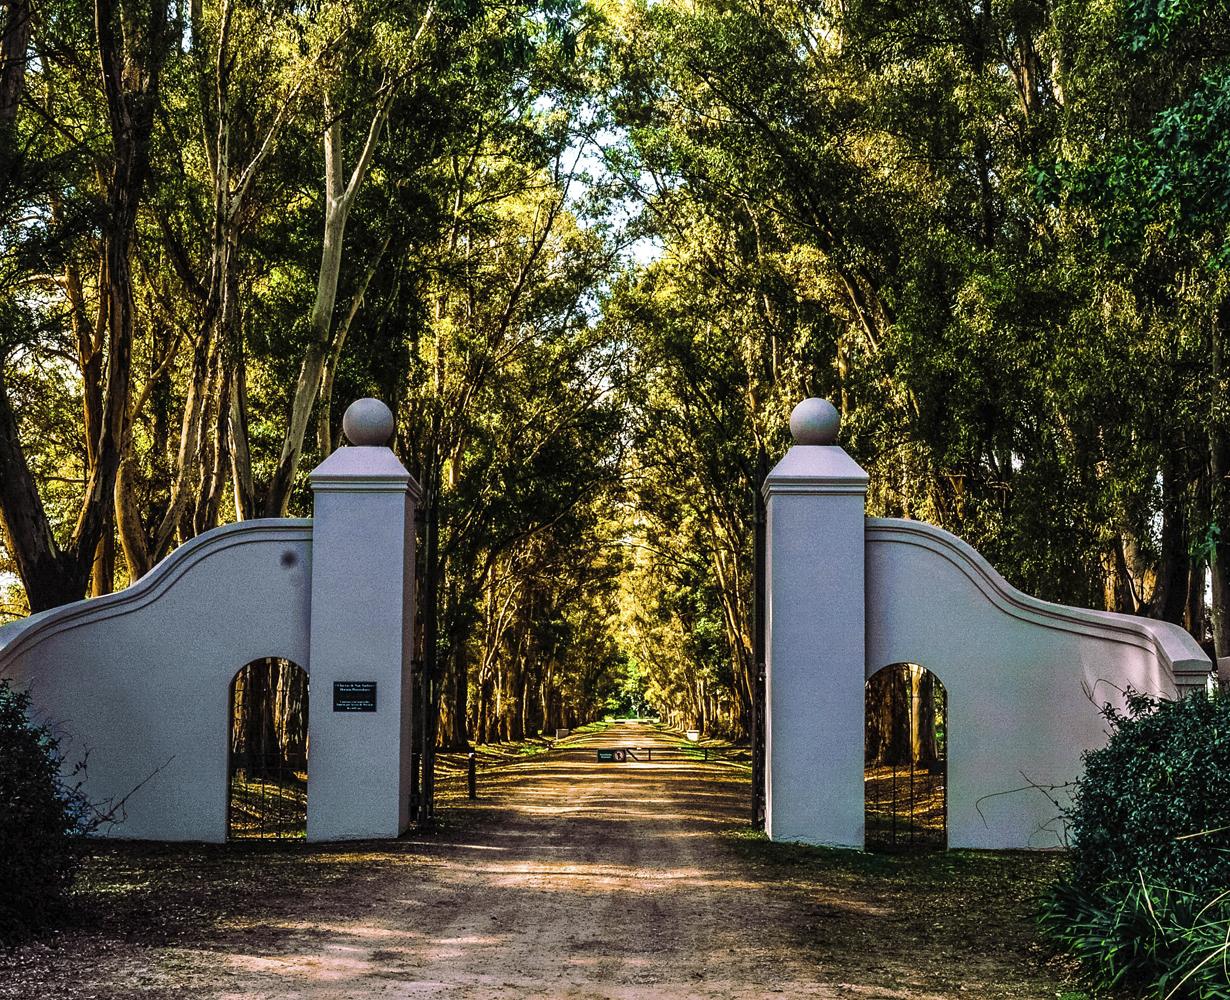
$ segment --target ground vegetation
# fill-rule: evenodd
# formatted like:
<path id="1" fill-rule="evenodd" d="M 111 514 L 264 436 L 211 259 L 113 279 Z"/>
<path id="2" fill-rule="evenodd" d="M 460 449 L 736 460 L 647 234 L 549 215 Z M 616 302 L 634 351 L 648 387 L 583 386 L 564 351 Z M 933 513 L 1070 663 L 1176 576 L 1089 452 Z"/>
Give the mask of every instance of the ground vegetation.
<path id="1" fill-rule="evenodd" d="M 67 783 L 57 743 L 49 730 L 32 722 L 29 716 L 29 696 L 0 680 L 0 946 L 11 945 L 63 919 L 75 874 L 83 853 L 83 838 L 94 818 L 94 812 L 75 786 Z"/>
<path id="2" fill-rule="evenodd" d="M 1085 769 L 1066 814 L 1070 843 L 1062 875 L 1043 908 L 1043 927 L 1052 938 L 1081 959 L 1091 980 L 1102 989 L 1132 989 L 1147 995 L 1195 1000 L 1222 1000 L 1230 995 L 1230 787 L 1225 764 L 1230 746 L 1230 696 L 1194 694 L 1180 701 L 1163 702 L 1131 693 L 1126 712 L 1107 711 L 1111 734 L 1107 747 L 1086 754 Z"/>

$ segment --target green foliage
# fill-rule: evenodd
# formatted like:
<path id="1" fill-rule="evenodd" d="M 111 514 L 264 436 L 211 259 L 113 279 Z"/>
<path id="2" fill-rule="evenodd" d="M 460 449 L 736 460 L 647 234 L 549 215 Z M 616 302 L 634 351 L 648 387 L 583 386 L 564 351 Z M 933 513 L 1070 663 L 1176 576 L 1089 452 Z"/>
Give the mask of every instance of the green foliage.
<path id="1" fill-rule="evenodd" d="M 1115 883 L 1095 893 L 1084 893 L 1066 884 L 1046 901 L 1042 915 L 1042 928 L 1055 943 L 1080 960 L 1093 984 L 1100 989 L 1128 988 L 1159 1000 L 1228 1000 L 1230 989 L 1230 892 L 1210 898 L 1138 880 Z"/>
<path id="2" fill-rule="evenodd" d="M 876 514 L 924 519 L 955 531 L 979 548 L 1019 586 L 1049 599 L 1165 618 L 1230 652 L 1230 613 L 1206 607 L 1200 572 L 1188 572 L 1194 555 L 1224 578 L 1230 571 L 1227 545 L 1197 546 L 1229 518 L 1220 468 L 1230 415 L 1224 396 L 1229 283 L 1223 268 L 1230 203 L 1227 91 L 1230 44 L 1225 0 L 1067 0 L 1000 5 L 626 0 L 599 8 L 596 84 L 621 145 L 605 161 L 642 212 L 635 225 L 654 240 L 655 258 L 619 284 L 604 314 L 634 349 L 635 507 L 663 599 L 645 617 L 671 622 L 671 655 L 695 658 L 687 669 L 668 669 L 645 657 L 676 709 L 696 713 L 695 693 L 716 674 L 705 623 L 721 622 L 720 649 L 737 697 L 746 670 L 755 459 L 780 454 L 785 413 L 801 394 L 826 394 L 842 408 L 844 445 L 872 473 L 869 507 Z"/>
<path id="3" fill-rule="evenodd" d="M 86 804 L 76 791 L 65 786 L 61 773 L 62 760 L 56 741 L 45 728 L 32 725 L 28 718 L 29 695 L 13 689 L 6 680 L 0 680 L 0 944 L 12 942 L 52 921 L 61 911 L 77 865 L 79 841 L 86 827 Z"/>
<path id="4" fill-rule="evenodd" d="M 608 696 L 604 705 L 605 712 L 612 717 L 621 718 L 640 718 L 645 716 L 647 705 L 647 675 L 635 659 L 625 656 L 614 693 Z"/>
<path id="5" fill-rule="evenodd" d="M 1090 893 L 1107 884 L 1139 880 L 1200 894 L 1230 887 L 1230 715 L 1230 696 L 1197 694 L 1178 701 L 1161 701 L 1131 693 L 1126 714 L 1107 709 L 1112 735 L 1106 747 L 1085 755 L 1085 769 L 1074 796 L 1068 819 L 1073 886 Z"/>
<path id="6" fill-rule="evenodd" d="M 1057 943 L 1081 959 L 1092 978 L 1103 987 L 1130 985 L 1156 996 L 1216 1000 L 1230 997 L 1227 950 L 1230 933 L 1230 772 L 1230 696 L 1195 694 L 1180 701 L 1160 701 L 1130 692 L 1126 714 L 1110 709 L 1105 713 L 1112 730 L 1108 746 L 1085 755 L 1085 767 L 1068 814 L 1070 840 L 1069 869 L 1045 905 L 1042 926 Z"/>
<path id="7" fill-rule="evenodd" d="M 1172 252 L 1198 251 L 1213 267 L 1222 267 L 1230 250 L 1224 224 L 1230 205 L 1230 139 L 1230 27 L 1225 0 L 1176 0 L 1158 3 L 1129 0 L 1122 11 L 1122 21 L 1109 21 L 1092 35 L 1097 41 L 1077 57 L 1077 64 L 1095 71 L 1101 83 L 1102 68 L 1117 67 L 1116 81 L 1107 78 L 1101 90 L 1081 93 L 1068 120 L 1074 123 L 1089 112 L 1112 116 L 1117 127 L 1098 145 L 1067 143 L 1057 166 L 1066 195 L 1097 209 L 1099 231 L 1110 254 L 1138 253 L 1145 242 L 1161 233 Z"/>
<path id="8" fill-rule="evenodd" d="M 1180 33 L 1209 31 L 1225 24 L 1230 15 L 1230 5 L 1224 0 L 1129 0 L 1126 4 L 1127 36 L 1132 49 L 1139 50 L 1172 44 Z M 1207 39 L 1200 39 L 1196 44 L 1207 45 Z"/>
<path id="9" fill-rule="evenodd" d="M 801 395 L 829 395 L 843 411 L 843 444 L 871 473 L 871 513 L 925 519 L 963 535 L 1020 586 L 1049 599 L 1165 618 L 1230 652 L 1230 609 L 1206 607 L 1204 568 L 1230 593 L 1230 409 L 1225 372 L 1230 340 L 1230 19 L 1226 0 L 1030 0 L 1005 4 L 792 0 L 515 0 L 505 3 L 203 1 L 180 9 L 158 85 L 148 170 L 131 233 L 131 344 L 112 344 L 109 279 L 98 238 L 116 158 L 91 17 L 77 0 L 40 4 L 15 106 L 1 109 L 0 260 L 0 394 L 18 424 L 6 469 L 29 467 L 33 491 L 0 495 L 9 522 L 0 543 L 0 615 L 25 613 L 31 576 L 53 575 L 84 514 L 112 504 L 111 490 L 93 490 L 103 398 L 126 401 L 114 546 L 70 548 L 97 593 L 126 583 L 183 540 L 226 520 L 311 506 L 305 473 L 336 444 L 346 401 L 375 393 L 397 410 L 397 448 L 424 488 L 424 510 L 440 535 L 419 575 L 439 612 L 433 651 L 446 742 L 533 730 L 601 707 L 632 660 L 646 672 L 648 697 L 675 722 L 747 730 L 754 684 L 752 551 L 761 479 L 787 446 L 786 415 Z M 325 207 L 342 203 L 322 185 L 326 140 L 343 187 L 371 137 L 370 168 L 351 195 L 334 283 L 322 280 Z M 112 352 L 133 358 L 131 384 L 109 387 Z M 81 595 L 71 592 L 45 586 L 37 604 Z"/>

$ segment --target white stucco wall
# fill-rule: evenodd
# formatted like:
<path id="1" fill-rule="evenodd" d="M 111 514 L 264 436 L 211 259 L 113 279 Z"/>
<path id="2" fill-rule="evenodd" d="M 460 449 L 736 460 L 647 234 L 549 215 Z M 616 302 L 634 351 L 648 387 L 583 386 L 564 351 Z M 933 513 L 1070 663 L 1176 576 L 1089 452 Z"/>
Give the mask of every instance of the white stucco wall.
<path id="1" fill-rule="evenodd" d="M 865 680 L 892 663 L 917 663 L 931 670 L 945 686 L 948 700 L 948 845 L 994 849 L 1059 847 L 1059 809 L 1038 786 L 1062 786 L 1080 776 L 1082 753 L 1105 744 L 1108 729 L 1099 709 L 1106 703 L 1120 704 L 1126 688 L 1168 698 L 1206 687 L 1213 665 L 1189 633 L 1176 626 L 1153 620 L 1049 604 L 1015 590 L 973 549 L 949 533 L 921 522 L 864 518 L 867 475 L 836 443 L 841 419 L 832 404 L 814 398 L 800 403 L 791 414 L 792 447 L 766 479 L 768 588 L 766 670 L 766 826 L 771 839 L 862 848 L 864 804 Z"/>
<path id="2" fill-rule="evenodd" d="M 103 810 L 126 798 L 121 821 L 98 831 L 103 835 L 139 839 L 222 841 L 226 838 L 231 684 L 239 669 L 254 660 L 279 657 L 295 662 L 309 674 L 308 840 L 394 838 L 408 826 L 413 704 L 415 509 L 419 487 L 387 446 L 396 426 L 391 411 L 377 399 L 362 399 L 347 408 L 342 425 L 351 445 L 339 448 L 311 473 L 316 520 L 254 520 L 220 527 L 184 544 L 133 586 L 113 595 L 60 607 L 0 628 L 0 674 L 30 692 L 33 715 L 57 734 L 68 768 L 86 759 L 85 795 Z M 333 698 L 352 682 L 375 686 L 375 703 L 356 704 Z"/>
<path id="3" fill-rule="evenodd" d="M 115 837 L 218 841 L 226 838 L 229 691 L 234 674 L 250 660 L 282 656 L 308 669 L 312 553 L 310 520 L 271 519 L 249 521 L 217 528 L 183 545 L 135 585 L 115 594 L 53 609 L 5 627 L 0 633 L 0 674 L 29 689 L 38 721 L 50 724 L 70 765 L 88 753 L 87 795 L 95 802 L 117 801 L 130 793 L 123 822 L 99 832 Z"/>
<path id="4" fill-rule="evenodd" d="M 1165 698 L 1204 685 L 1212 665 L 1196 642 L 1182 628 L 1158 621 L 1048 604 L 1013 589 L 978 553 L 955 536 L 922 522 L 870 519 L 866 523 L 866 677 L 897 661 L 919 664 L 932 671 L 944 685 L 948 696 L 948 783 L 949 845 L 953 847 L 1014 848 L 1059 846 L 1055 806 L 1039 790 L 1013 791 L 1029 783 L 1060 785 L 1080 775 L 1082 751 L 1105 744 L 1107 728 L 1098 708 L 1108 702 L 1119 704 L 1126 687 Z"/>
<path id="5" fill-rule="evenodd" d="M 412 735 L 412 666 L 414 635 L 414 599 L 415 506 L 419 493 L 417 485 L 389 448 L 355 446 L 338 449 L 310 475 L 314 496 L 314 557 L 311 652 L 313 691 L 318 701 L 310 722 L 311 750 L 308 787 L 308 837 L 317 840 L 395 838 L 409 826 Z M 377 710 L 369 713 L 334 712 L 329 705 L 334 683 L 351 681 L 376 683 Z"/>
<path id="6" fill-rule="evenodd" d="M 867 474 L 838 446 L 795 446 L 767 477 L 767 623 L 765 816 L 767 833 L 772 839 L 855 847 L 863 845 L 864 622 L 863 617 L 864 565 L 863 526 Z"/>

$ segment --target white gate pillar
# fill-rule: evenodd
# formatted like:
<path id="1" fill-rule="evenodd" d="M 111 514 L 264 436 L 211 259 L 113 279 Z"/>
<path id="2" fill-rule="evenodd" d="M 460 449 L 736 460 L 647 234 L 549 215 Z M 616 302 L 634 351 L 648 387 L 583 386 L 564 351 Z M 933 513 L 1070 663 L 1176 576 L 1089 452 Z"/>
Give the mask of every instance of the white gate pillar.
<path id="1" fill-rule="evenodd" d="M 808 398 L 791 413 L 790 426 L 796 443 L 765 480 L 767 514 L 766 831 L 772 840 L 862 848 L 864 843 L 865 579 L 864 574 L 865 501 L 868 475 L 836 442 L 840 416 L 828 401 Z"/>
<path id="2" fill-rule="evenodd" d="M 308 836 L 310 840 L 395 838 L 409 826 L 412 733 L 411 728 L 415 538 L 415 505 L 420 497 L 418 485 L 387 446 L 395 428 L 391 412 L 379 400 L 365 399 L 353 403 L 344 416 L 343 427 L 351 446 L 339 448 L 310 474 L 314 498 L 311 587 Z"/>

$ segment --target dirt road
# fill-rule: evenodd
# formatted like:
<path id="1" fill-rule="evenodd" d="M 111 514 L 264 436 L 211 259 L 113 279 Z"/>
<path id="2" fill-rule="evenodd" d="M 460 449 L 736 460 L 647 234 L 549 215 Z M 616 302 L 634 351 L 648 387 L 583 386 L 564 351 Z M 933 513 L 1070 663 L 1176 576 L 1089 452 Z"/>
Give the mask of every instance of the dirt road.
<path id="1" fill-rule="evenodd" d="M 957 860 L 933 862 L 925 875 L 847 852 L 823 855 L 741 841 L 732 832 L 746 822 L 747 770 L 661 754 L 651 762 L 597 763 L 598 746 L 678 747 L 679 739 L 647 726 L 621 724 L 483 776 L 478 803 L 453 800 L 444 830 L 390 845 L 311 849 L 288 855 L 216 855 L 207 875 L 187 865 L 176 877 L 206 883 L 218 873 L 263 880 L 255 902 L 196 936 L 157 947 L 117 947 L 64 974 L 81 992 L 48 983 L 42 997 L 194 997 L 216 1000 L 339 1000 L 365 998 L 742 998 L 759 996 L 825 998 L 1055 997 L 1056 982 L 1032 960 L 1012 952 L 1021 914 L 986 917 L 982 896 L 956 898 L 944 880 L 963 877 Z"/>
<path id="2" fill-rule="evenodd" d="M 758 993 L 817 997 L 815 967 L 783 946 L 793 914 L 781 903 L 755 898 L 755 887 L 731 871 L 715 831 L 739 823 L 746 803 L 746 770 L 661 754 L 681 741 L 648 726 L 624 723 L 599 734 L 566 740 L 555 750 L 483 776 L 480 802 L 452 802 L 469 813 L 456 840 L 421 845 L 422 861 L 408 863 L 394 880 L 354 888 L 367 910 L 343 925 L 307 920 L 292 926 L 275 954 L 209 956 L 220 981 L 206 996 L 227 1000 L 244 998 L 563 997 L 645 998 L 744 997 Z M 597 747 L 659 748 L 658 760 L 598 763 Z"/>

